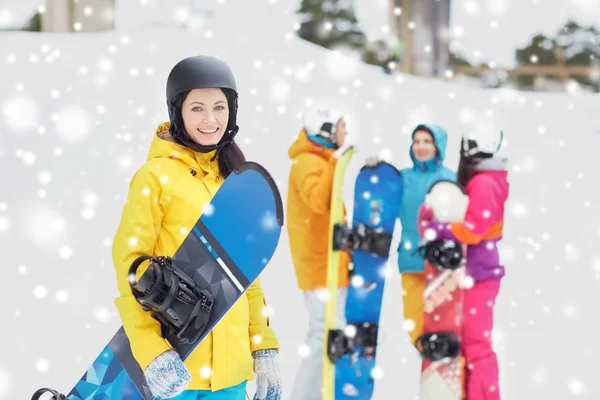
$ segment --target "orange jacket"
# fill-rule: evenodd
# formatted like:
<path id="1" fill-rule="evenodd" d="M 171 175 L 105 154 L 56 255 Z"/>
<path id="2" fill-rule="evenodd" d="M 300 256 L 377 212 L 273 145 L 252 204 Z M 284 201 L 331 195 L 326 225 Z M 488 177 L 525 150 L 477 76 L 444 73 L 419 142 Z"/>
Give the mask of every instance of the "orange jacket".
<path id="1" fill-rule="evenodd" d="M 297 139 L 288 150 L 289 157 L 293 162 L 289 177 L 287 201 L 287 229 L 292 257 L 299 288 L 303 290 L 313 290 L 325 288 L 326 284 L 328 251 L 327 246 L 330 233 L 329 223 L 332 186 L 336 160 L 332 156 L 334 151 L 309 140 L 305 130 L 302 130 Z M 340 258 L 338 287 L 348 287 L 348 269 L 349 255 L 343 251 Z"/>

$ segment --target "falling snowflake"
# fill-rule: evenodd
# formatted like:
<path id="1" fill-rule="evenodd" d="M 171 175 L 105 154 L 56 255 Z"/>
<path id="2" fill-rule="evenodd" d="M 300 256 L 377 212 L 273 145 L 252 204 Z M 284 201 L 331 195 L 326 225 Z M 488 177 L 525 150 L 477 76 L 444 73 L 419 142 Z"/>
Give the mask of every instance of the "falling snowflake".
<path id="1" fill-rule="evenodd" d="M 469 289 L 473 287 L 475 283 L 474 279 L 470 276 L 469 277 L 468 275 L 463 278 L 463 286 L 465 289 Z"/>
<path id="2" fill-rule="evenodd" d="M 411 332 L 415 329 L 416 325 L 413 319 L 405 319 L 403 325 L 404 330 L 408 331 L 406 332 Z"/>
<path id="3" fill-rule="evenodd" d="M 33 290 L 35 297 L 41 299 L 47 296 L 48 291 L 46 287 L 42 285 L 36 285 Z"/>
<path id="4" fill-rule="evenodd" d="M 49 184 L 52 180 L 52 176 L 50 172 L 48 171 L 42 171 L 38 176 L 38 178 L 41 184 L 45 185 Z"/>
<path id="5" fill-rule="evenodd" d="M 87 138 L 91 131 L 91 122 L 86 110 L 82 106 L 72 105 L 64 108 L 55 122 L 57 131 L 60 137 L 68 142 L 74 143 L 75 142 L 79 142 Z"/>
<path id="6" fill-rule="evenodd" d="M 49 368 L 49 362 L 45 359 L 38 359 L 35 364 L 36 369 L 40 372 L 43 373 L 47 372 Z"/>
<path id="7" fill-rule="evenodd" d="M 520 202 L 513 202 L 511 206 L 511 212 L 517 217 L 522 218 L 528 215 L 527 207 L 526 207 L 524 203 Z"/>
<path id="8" fill-rule="evenodd" d="M 424 237 L 427 241 L 432 241 L 436 239 L 437 237 L 437 233 L 435 229 L 429 228 L 425 230 Z"/>
<path id="9" fill-rule="evenodd" d="M 308 345 L 304 344 L 302 344 L 298 349 L 298 355 L 299 353 L 300 357 L 305 358 L 309 356 L 310 354 L 310 348 Z"/>
<path id="10" fill-rule="evenodd" d="M 565 304 L 567 305 L 563 306 L 563 315 L 568 319 L 574 319 L 577 315 L 577 308 L 572 304 Z"/>
<path id="11" fill-rule="evenodd" d="M 3 399 L 11 392 L 13 379 L 6 368 L 1 365 L 0 366 L 0 399 Z"/>
<path id="12" fill-rule="evenodd" d="M 16 131 L 27 131 L 35 128 L 39 122 L 40 114 L 37 103 L 29 97 L 23 96 L 19 96 L 5 101 L 2 107 L 3 116 L 6 121 L 8 126 Z"/>
<path id="13" fill-rule="evenodd" d="M 207 203 L 203 208 L 202 215 L 205 216 L 211 216 L 214 214 L 215 208 L 213 204 Z"/>
<path id="14" fill-rule="evenodd" d="M 567 386 L 571 392 L 572 393 L 576 395 L 583 395 L 585 394 L 587 390 L 585 385 L 582 380 L 576 377 L 570 377 L 567 382 Z"/>
<path id="15" fill-rule="evenodd" d="M 46 205 L 35 205 L 27 207 L 27 213 L 24 218 L 24 222 L 23 227 L 26 234 L 33 242 L 47 249 L 51 249 L 63 240 L 66 229 L 66 224 L 61 214 Z"/>
<path id="16" fill-rule="evenodd" d="M 576 262 L 578 261 L 580 257 L 580 253 L 579 249 L 574 246 L 573 244 L 567 243 L 564 247 L 565 255 L 566 259 L 571 262 Z"/>
<path id="17" fill-rule="evenodd" d="M 111 317 L 111 313 L 108 308 L 100 306 L 95 309 L 94 314 L 96 320 L 103 323 L 109 321 L 110 317 Z"/>
<path id="18" fill-rule="evenodd" d="M 69 293 L 65 290 L 63 289 L 61 289 L 57 291 L 55 295 L 56 301 L 60 304 L 64 304 L 68 301 L 69 297 Z"/>
<path id="19" fill-rule="evenodd" d="M 390 149 L 386 148 L 385 149 L 381 149 L 378 155 L 378 157 L 382 160 L 386 162 L 391 162 L 392 160 L 392 152 Z"/>
<path id="20" fill-rule="evenodd" d="M 273 310 L 272 306 L 268 305 L 264 307 L 263 307 L 261 311 L 261 313 L 265 318 L 274 316 L 273 315 Z"/>
<path id="21" fill-rule="evenodd" d="M 277 103 L 285 102 L 289 99 L 291 92 L 291 88 L 289 84 L 285 81 L 280 79 L 277 79 L 271 83 L 269 90 L 271 100 Z"/>
<path id="22" fill-rule="evenodd" d="M 72 256 L 73 255 L 73 251 L 71 247 L 67 246 L 62 246 L 59 250 L 59 256 L 63 259 L 70 259 Z"/>
<path id="23" fill-rule="evenodd" d="M 373 368 L 371 372 L 371 377 L 372 375 L 373 379 L 378 380 L 382 379 L 384 375 L 384 372 L 382 368 L 378 366 L 377 366 Z"/>
<path id="24" fill-rule="evenodd" d="M 87 220 L 91 220 L 94 218 L 95 214 L 95 212 L 93 208 L 90 207 L 86 207 L 82 209 L 81 214 L 83 219 Z"/>
<path id="25" fill-rule="evenodd" d="M 353 286 L 358 288 L 363 286 L 364 284 L 364 278 L 360 275 L 354 275 L 351 279 L 351 283 Z"/>
<path id="26" fill-rule="evenodd" d="M 0 216 L 0 233 L 2 233 L 7 232 L 11 225 L 10 220 L 7 216 Z"/>
<path id="27" fill-rule="evenodd" d="M 205 379 L 207 379 L 211 377 L 212 371 L 211 367 L 207 366 L 202 366 L 204 367 L 201 367 L 199 372 L 201 377 Z"/>

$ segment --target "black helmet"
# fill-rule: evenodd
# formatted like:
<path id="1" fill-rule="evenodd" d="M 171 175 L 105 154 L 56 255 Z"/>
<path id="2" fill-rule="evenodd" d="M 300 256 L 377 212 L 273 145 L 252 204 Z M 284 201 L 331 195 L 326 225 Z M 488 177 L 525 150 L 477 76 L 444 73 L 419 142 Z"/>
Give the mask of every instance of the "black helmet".
<path id="1" fill-rule="evenodd" d="M 232 142 L 238 130 L 237 122 L 238 92 L 234 76 L 228 65 L 220 59 L 210 56 L 192 56 L 182 60 L 174 66 L 168 76 L 166 88 L 166 97 L 171 125 L 171 134 L 181 141 L 186 146 L 201 152 L 208 152 L 217 149 L 216 156 L 221 148 Z M 177 121 L 182 118 L 177 111 L 177 106 L 174 102 L 177 94 L 200 88 L 219 88 L 223 90 L 229 104 L 229 118 L 227 130 L 221 139 L 218 145 L 202 146 L 190 140 L 184 133 L 183 121 Z"/>
<path id="2" fill-rule="evenodd" d="M 228 65 L 220 59 L 210 56 L 193 56 L 182 60 L 175 65 L 168 76 L 166 92 L 167 102 L 169 102 L 175 94 L 185 91 L 201 88 L 226 88 L 234 90 L 237 93 L 236 83 L 232 72 Z"/>

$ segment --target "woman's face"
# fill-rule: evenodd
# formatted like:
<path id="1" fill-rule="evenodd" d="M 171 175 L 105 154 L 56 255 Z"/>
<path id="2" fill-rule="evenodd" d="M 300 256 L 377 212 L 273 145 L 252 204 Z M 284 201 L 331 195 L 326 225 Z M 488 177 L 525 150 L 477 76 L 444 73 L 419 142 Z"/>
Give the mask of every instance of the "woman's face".
<path id="1" fill-rule="evenodd" d="M 197 144 L 205 146 L 218 144 L 225 132 L 228 124 L 229 112 L 227 100 L 222 90 L 217 88 L 203 88 L 192 90 L 185 99 L 182 106 L 182 116 L 184 123 L 185 130 L 192 139 Z"/>
<path id="2" fill-rule="evenodd" d="M 437 151 L 434 140 L 431 134 L 424 130 L 419 130 L 414 133 L 412 147 L 413 153 L 416 159 L 420 161 L 425 161 L 432 158 L 436 155 Z"/>

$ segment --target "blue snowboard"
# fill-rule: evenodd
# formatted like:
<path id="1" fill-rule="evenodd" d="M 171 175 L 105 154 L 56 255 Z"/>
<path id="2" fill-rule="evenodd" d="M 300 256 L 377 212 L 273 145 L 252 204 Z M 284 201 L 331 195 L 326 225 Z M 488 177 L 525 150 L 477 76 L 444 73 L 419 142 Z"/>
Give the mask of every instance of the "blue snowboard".
<path id="1" fill-rule="evenodd" d="M 187 357 L 264 269 L 271 258 L 277 246 L 283 221 L 283 209 L 280 194 L 272 178 L 264 168 L 254 162 L 246 162 L 234 171 L 223 183 L 207 208 L 172 258 L 174 264 L 184 271 L 203 289 L 207 290 L 215 297 L 212 311 L 206 330 L 196 343 L 185 345 L 179 344 L 176 339 L 167 337 L 183 359 Z M 72 400 L 150 400 L 154 399 L 144 381 L 143 372 L 132 354 L 128 337 L 121 327 L 66 398 Z"/>
<path id="2" fill-rule="evenodd" d="M 376 362 L 376 351 L 378 327 L 386 273 L 386 264 L 388 259 L 389 243 L 384 241 L 378 252 L 386 255 L 378 255 L 371 251 L 358 249 L 352 249 L 352 264 L 345 311 L 345 315 L 348 325 L 346 334 L 354 335 L 353 344 L 350 354 L 345 354 L 335 362 L 335 399 L 367 400 L 371 398 L 374 388 L 375 380 L 371 374 Z M 403 192 L 403 184 L 401 176 L 396 168 L 384 161 L 377 164 L 364 166 L 359 173 L 355 184 L 354 205 L 352 230 L 359 233 L 365 227 L 387 234 L 390 242 Z"/>

